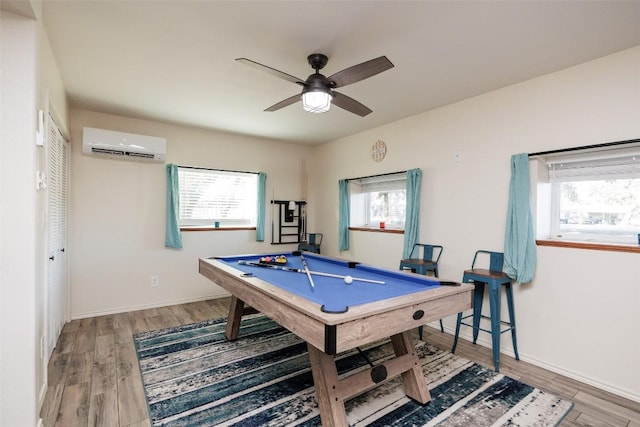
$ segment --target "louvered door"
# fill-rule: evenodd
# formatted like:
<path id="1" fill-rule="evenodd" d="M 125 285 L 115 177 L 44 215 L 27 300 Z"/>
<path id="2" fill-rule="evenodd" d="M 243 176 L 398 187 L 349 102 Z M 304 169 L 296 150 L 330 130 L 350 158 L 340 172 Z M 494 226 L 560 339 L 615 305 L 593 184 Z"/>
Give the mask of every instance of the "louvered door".
<path id="1" fill-rule="evenodd" d="M 48 195 L 49 261 L 47 292 L 47 351 L 49 356 L 53 350 L 66 320 L 67 304 L 67 290 L 66 251 L 67 241 L 68 165 L 70 148 L 53 119 L 49 117 L 48 186 Z"/>

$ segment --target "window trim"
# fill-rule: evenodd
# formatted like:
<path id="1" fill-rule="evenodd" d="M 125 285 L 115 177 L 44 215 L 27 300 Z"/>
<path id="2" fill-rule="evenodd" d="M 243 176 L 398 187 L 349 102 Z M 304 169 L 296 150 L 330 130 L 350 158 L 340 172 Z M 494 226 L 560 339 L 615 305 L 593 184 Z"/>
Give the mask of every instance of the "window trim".
<path id="1" fill-rule="evenodd" d="M 245 230 L 249 231 L 253 230 L 257 230 L 257 225 L 237 225 L 216 227 L 212 224 L 195 225 L 197 224 L 181 225 L 180 222 L 180 218 L 178 218 L 178 227 L 180 231 L 232 231 Z M 251 175 L 249 174 L 259 175 L 259 172 L 235 170 L 192 166 L 176 165 L 179 174 L 180 169 L 186 170 L 191 169 L 205 171 L 225 173 L 236 174 L 244 174 Z"/>
<path id="2" fill-rule="evenodd" d="M 536 239 L 536 245 L 541 246 L 567 248 L 591 250 L 607 251 L 631 253 L 640 253 L 640 246 L 617 244 L 611 244 L 573 241 L 565 240 L 541 239 Z"/>
<path id="3" fill-rule="evenodd" d="M 244 230 L 251 231 L 251 230 L 255 231 L 258 227 L 219 227 L 217 228 L 213 226 L 208 225 L 206 226 L 180 226 L 180 231 L 190 232 L 193 231 L 239 231 Z"/>
<path id="4" fill-rule="evenodd" d="M 394 228 L 384 228 L 384 229 L 373 227 L 363 227 L 357 226 L 359 227 L 349 227 L 348 229 L 351 231 L 377 232 L 383 233 L 400 234 L 404 234 L 405 230 L 404 229 Z"/>
<path id="5" fill-rule="evenodd" d="M 391 223 L 386 221 L 386 228 L 380 228 L 378 223 L 369 223 L 368 214 L 366 208 L 371 206 L 368 196 L 371 192 L 361 192 L 357 194 L 367 195 L 366 200 L 362 205 L 363 212 L 359 214 L 354 212 L 353 198 L 355 194 L 351 191 L 349 191 L 350 204 L 349 209 L 349 213 L 350 223 L 352 218 L 362 216 L 365 222 L 356 226 L 349 226 L 349 230 L 371 231 L 382 232 L 395 232 L 403 234 L 406 224 L 406 216 L 404 221 Z M 374 186 L 380 182 L 384 182 L 383 186 L 387 186 L 392 182 L 403 182 L 402 188 L 406 193 L 407 177 L 407 171 L 400 171 L 347 179 L 349 186 L 359 185 L 363 188 Z"/>
<path id="6" fill-rule="evenodd" d="M 598 242 L 554 237 L 559 230 L 559 223 L 553 223 L 551 218 L 555 215 L 559 216 L 560 208 L 558 198 L 551 194 L 557 190 L 557 185 L 552 184 L 548 174 L 543 177 L 541 173 L 541 169 L 547 169 L 551 159 L 566 158 L 574 160 L 577 156 L 603 158 L 610 158 L 617 151 L 616 157 L 623 157 L 631 152 L 637 152 L 640 148 L 640 139 L 633 139 L 569 148 L 530 153 L 528 154 L 530 161 L 536 160 L 542 167 L 532 175 L 532 194 L 536 194 L 535 200 L 537 212 L 535 213 L 537 234 L 539 236 L 535 243 L 539 246 L 548 246 L 635 253 L 640 253 L 640 244 L 616 242 Z M 637 172 L 631 172 L 632 176 L 627 178 L 637 178 Z"/>

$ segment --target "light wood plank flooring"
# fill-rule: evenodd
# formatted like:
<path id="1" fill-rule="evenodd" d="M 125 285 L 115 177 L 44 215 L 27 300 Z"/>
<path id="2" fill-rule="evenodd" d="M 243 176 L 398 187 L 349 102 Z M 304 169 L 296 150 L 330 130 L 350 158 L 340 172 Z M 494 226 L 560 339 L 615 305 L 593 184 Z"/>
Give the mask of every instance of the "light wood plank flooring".
<path id="1" fill-rule="evenodd" d="M 100 426 L 142 427 L 150 425 L 141 377 L 138 366 L 133 339 L 135 333 L 197 322 L 213 318 L 226 317 L 229 300 L 225 298 L 71 321 L 65 326 L 49 363 L 48 389 L 41 413 L 44 426 L 67 426 L 71 427 Z M 603 426 L 640 427 L 640 404 L 512 358 L 501 355 L 501 373 L 573 401 L 576 404 L 561 426 Z M 456 354 L 492 368 L 491 350 L 460 340 Z M 425 340 L 446 350 L 451 348 L 452 336 L 427 327 L 425 331 Z"/>

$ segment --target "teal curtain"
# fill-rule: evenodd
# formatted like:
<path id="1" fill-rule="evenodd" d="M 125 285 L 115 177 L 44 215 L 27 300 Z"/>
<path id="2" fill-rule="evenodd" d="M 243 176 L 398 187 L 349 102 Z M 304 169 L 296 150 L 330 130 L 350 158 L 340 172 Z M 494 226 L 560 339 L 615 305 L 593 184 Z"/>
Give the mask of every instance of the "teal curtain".
<path id="1" fill-rule="evenodd" d="M 258 175 L 258 194 L 257 207 L 258 211 L 257 213 L 256 236 L 256 241 L 260 242 L 264 241 L 265 233 L 265 223 L 266 201 L 266 180 L 267 176 L 266 173 L 260 172 Z"/>
<path id="2" fill-rule="evenodd" d="M 168 164 L 166 168 L 167 174 L 167 186 L 166 209 L 166 222 L 165 247 L 172 248 L 182 248 L 182 241 L 179 224 L 179 191 L 178 168 L 176 164 Z"/>
<path id="3" fill-rule="evenodd" d="M 405 221 L 404 240 L 403 255 L 402 259 L 406 259 L 410 257 L 415 243 L 418 243 L 419 231 L 420 205 L 420 198 L 422 174 L 421 168 L 413 169 L 407 171 L 406 198 L 406 212 Z"/>
<path id="4" fill-rule="evenodd" d="M 349 214 L 350 210 L 349 203 L 349 187 L 348 180 L 342 178 L 339 182 L 339 250 L 344 251 L 349 249 Z"/>
<path id="5" fill-rule="evenodd" d="M 504 247 L 504 259 L 505 265 L 504 270 L 507 275 L 519 283 L 529 283 L 533 278 L 536 265 L 536 246 L 533 228 L 533 218 L 531 213 L 530 196 L 529 162 L 527 153 L 511 156 L 511 175 Z"/>

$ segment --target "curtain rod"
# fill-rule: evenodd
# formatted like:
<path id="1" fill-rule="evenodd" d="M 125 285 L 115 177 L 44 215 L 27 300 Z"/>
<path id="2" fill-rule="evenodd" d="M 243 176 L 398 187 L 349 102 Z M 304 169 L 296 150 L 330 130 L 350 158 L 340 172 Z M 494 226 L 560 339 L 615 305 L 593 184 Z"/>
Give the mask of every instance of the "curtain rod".
<path id="1" fill-rule="evenodd" d="M 529 157 L 569 152 L 595 148 L 601 148 L 622 145 L 637 143 L 640 143 L 640 139 L 634 139 L 632 140 L 628 140 L 597 144 L 570 148 L 553 150 L 531 153 L 528 154 Z"/>
<path id="2" fill-rule="evenodd" d="M 377 177 L 392 175 L 404 173 L 408 172 L 405 169 L 404 171 L 392 172 L 380 174 L 373 175 L 360 177 L 354 178 L 348 178 L 346 179 L 347 183 L 349 181 L 364 179 L 370 178 Z"/>
<path id="3" fill-rule="evenodd" d="M 175 165 L 178 167 L 188 169 L 206 170 L 226 172 L 239 173 L 259 174 L 259 172 L 242 171 L 234 170 L 229 170 L 216 168 L 212 168 L 200 167 L 191 166 Z"/>

